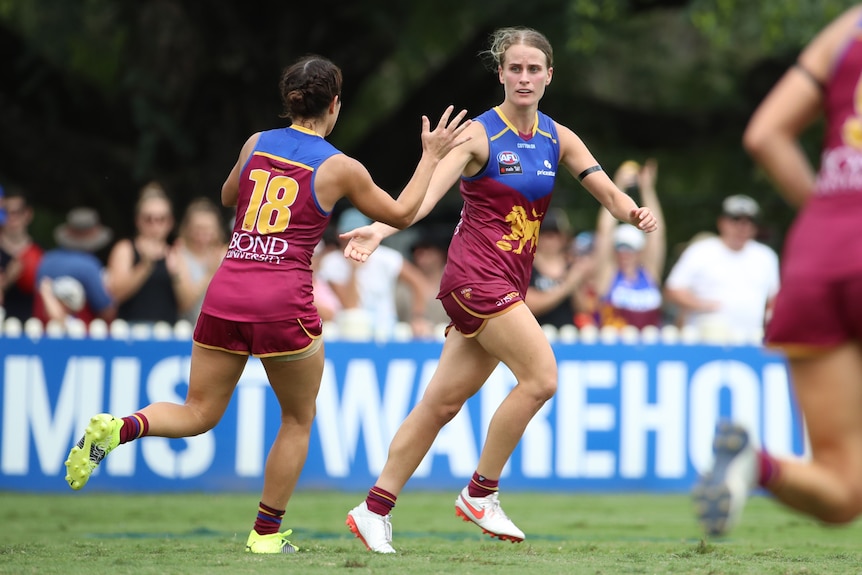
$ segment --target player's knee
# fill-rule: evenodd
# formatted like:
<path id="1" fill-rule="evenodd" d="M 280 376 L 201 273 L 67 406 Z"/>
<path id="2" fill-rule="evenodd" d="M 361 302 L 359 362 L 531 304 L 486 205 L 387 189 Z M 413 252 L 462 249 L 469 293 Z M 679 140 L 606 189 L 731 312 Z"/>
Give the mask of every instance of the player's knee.
<path id="1" fill-rule="evenodd" d="M 536 402 L 543 404 L 549 400 L 555 395 L 557 388 L 557 373 L 555 369 L 544 372 L 540 371 L 534 375 L 532 379 L 526 387 Z"/>
<path id="2" fill-rule="evenodd" d="M 817 514 L 818 518 L 824 523 L 837 526 L 849 524 L 854 521 L 862 515 L 862 492 L 855 492 L 842 503 L 823 510 Z"/>

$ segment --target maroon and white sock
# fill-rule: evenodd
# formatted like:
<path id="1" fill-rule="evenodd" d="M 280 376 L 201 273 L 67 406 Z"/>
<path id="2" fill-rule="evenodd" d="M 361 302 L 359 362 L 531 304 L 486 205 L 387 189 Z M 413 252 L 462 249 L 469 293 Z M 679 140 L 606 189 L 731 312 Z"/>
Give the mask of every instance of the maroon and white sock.
<path id="1" fill-rule="evenodd" d="M 384 516 L 388 515 L 394 507 L 398 496 L 392 494 L 387 491 L 382 489 L 377 486 L 375 486 L 370 489 L 366 500 L 366 504 L 369 510 L 377 514 Z"/>
<path id="2" fill-rule="evenodd" d="M 489 479 L 479 474 L 475 471 L 468 486 L 468 492 L 471 497 L 486 497 L 498 491 L 499 479 Z"/>

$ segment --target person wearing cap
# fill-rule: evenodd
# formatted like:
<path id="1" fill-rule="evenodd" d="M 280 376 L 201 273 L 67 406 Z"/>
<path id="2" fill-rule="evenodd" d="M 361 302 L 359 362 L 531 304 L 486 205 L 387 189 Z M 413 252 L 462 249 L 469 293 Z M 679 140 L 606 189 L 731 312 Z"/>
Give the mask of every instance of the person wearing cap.
<path id="1" fill-rule="evenodd" d="M 768 454 L 758 442 L 758 433 L 736 421 L 722 422 L 716 429 L 714 467 L 705 470 L 694 494 L 700 522 L 709 535 L 724 535 L 739 522 L 748 494 L 761 487 L 787 508 L 830 528 L 854 523 L 862 514 L 862 300 L 862 235 L 859 230 L 862 213 L 862 180 L 859 168 L 862 163 L 862 120 L 859 108 L 859 79 L 862 72 L 862 4 L 844 10 L 811 40 L 756 109 L 745 130 L 742 142 L 754 161 L 763 169 L 786 202 L 800 210 L 784 242 L 781 264 L 781 288 L 765 333 L 765 345 L 780 350 L 786 357 L 796 405 L 805 424 L 806 456 L 781 458 Z M 822 144 L 815 157 L 800 140 L 815 127 Z"/>
<path id="2" fill-rule="evenodd" d="M 51 318 L 41 293 L 50 290 L 52 280 L 63 277 L 68 277 L 79 282 L 85 295 L 84 304 L 72 314 L 87 323 L 96 317 L 109 321 L 115 317 L 116 306 L 106 287 L 104 268 L 101 261 L 95 254 L 109 245 L 113 236 L 112 230 L 102 224 L 97 211 L 88 207 L 78 207 L 69 211 L 64 223 L 55 228 L 53 236 L 58 247 L 45 252 L 40 262 L 36 275 L 36 290 L 34 300 L 34 316 L 47 323 Z"/>
<path id="3" fill-rule="evenodd" d="M 6 191 L 5 201 L 6 222 L 0 229 L 0 303 L 4 308 L 6 317 L 14 317 L 23 322 L 33 315 L 36 285 L 35 280 L 38 267 L 44 252 L 43 248 L 35 242 L 29 233 L 29 226 L 33 218 L 33 209 L 29 204 L 23 190 L 12 187 Z"/>
<path id="4" fill-rule="evenodd" d="M 779 287 L 779 263 L 777 254 L 772 248 L 755 240 L 760 209 L 756 201 L 747 195 L 732 195 L 723 200 L 717 222 L 718 235 L 692 243 L 681 254 L 665 282 L 665 297 L 682 311 L 683 325 L 696 327 L 706 339 L 742 338 L 749 341 L 763 332 L 765 320 Z"/>
<path id="5" fill-rule="evenodd" d="M 666 237 L 664 229 L 663 213 L 655 187 L 657 172 L 657 162 L 651 158 L 643 164 L 628 159 L 620 165 L 614 176 L 615 183 L 633 197 L 638 197 L 643 204 L 651 209 L 659 224 L 655 232 L 648 234 L 627 223 L 619 223 L 606 208 L 600 208 L 596 228 L 595 246 L 596 276 L 595 284 L 599 299 L 599 325 L 618 327 L 629 325 L 639 328 L 662 325 L 662 302 L 661 284 L 666 254 Z"/>
<path id="6" fill-rule="evenodd" d="M 541 225 L 539 238 L 534 256 L 531 276 L 526 295 L 525 302 L 535 316 L 540 325 L 551 325 L 558 328 L 567 325 L 574 325 L 577 312 L 582 311 L 580 297 L 593 276 L 593 259 L 588 255 L 574 256 L 571 249 L 571 228 L 567 214 L 561 208 L 553 208 L 546 213 Z"/>
<path id="7" fill-rule="evenodd" d="M 336 322 L 346 315 L 356 314 L 360 311 L 364 314 L 368 329 L 375 337 L 386 339 L 391 336 L 398 321 L 396 302 L 396 287 L 401 282 L 410 290 L 412 306 L 411 322 L 416 336 L 425 334 L 420 324 L 424 314 L 424 306 L 429 288 L 418 268 L 396 250 L 387 246 L 381 246 L 363 265 L 345 259 L 340 250 L 331 252 L 322 257 L 317 275 L 319 279 L 328 283 L 339 299 L 341 308 L 336 316 Z M 355 208 L 350 207 L 343 211 L 337 221 L 336 231 L 340 234 L 371 223 L 371 219 Z M 340 239 L 342 250 L 348 241 Z"/>

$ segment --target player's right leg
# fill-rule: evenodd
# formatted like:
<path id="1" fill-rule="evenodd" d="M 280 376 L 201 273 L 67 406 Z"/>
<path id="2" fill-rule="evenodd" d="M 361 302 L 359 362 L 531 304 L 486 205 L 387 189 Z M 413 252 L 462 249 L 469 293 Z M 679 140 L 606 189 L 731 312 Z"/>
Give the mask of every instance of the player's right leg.
<path id="1" fill-rule="evenodd" d="M 455 501 L 456 514 L 465 520 L 473 522 L 488 535 L 517 543 L 525 539 L 524 533 L 503 511 L 498 496 L 498 481 L 506 464 L 532 418 L 555 392 L 557 385 L 556 359 L 544 333 L 527 305 L 515 305 L 502 314 L 490 319 L 476 338 L 488 355 L 498 358 L 508 367 L 517 380 L 517 384 L 498 407 L 490 421 L 486 439 L 474 476 Z M 519 334 L 516 339 L 511 334 Z"/>

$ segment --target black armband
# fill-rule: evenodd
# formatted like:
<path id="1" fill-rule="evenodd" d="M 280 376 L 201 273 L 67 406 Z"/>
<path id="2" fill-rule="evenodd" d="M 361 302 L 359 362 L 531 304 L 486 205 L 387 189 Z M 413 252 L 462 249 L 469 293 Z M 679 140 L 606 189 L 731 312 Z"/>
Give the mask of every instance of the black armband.
<path id="1" fill-rule="evenodd" d="M 792 66 L 799 71 L 811 81 L 818 89 L 821 92 L 825 91 L 825 86 L 824 82 L 817 78 L 811 71 L 805 68 L 801 63 L 797 62 Z"/>
<path id="2" fill-rule="evenodd" d="M 577 177 L 577 179 L 580 183 L 588 175 L 598 171 L 602 171 L 603 168 L 598 164 L 583 170 Z"/>

